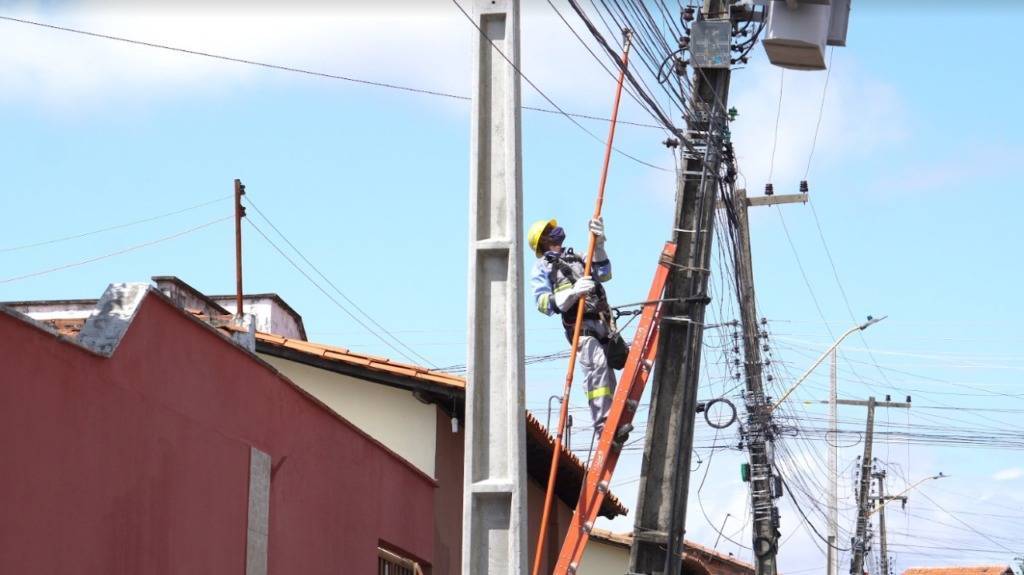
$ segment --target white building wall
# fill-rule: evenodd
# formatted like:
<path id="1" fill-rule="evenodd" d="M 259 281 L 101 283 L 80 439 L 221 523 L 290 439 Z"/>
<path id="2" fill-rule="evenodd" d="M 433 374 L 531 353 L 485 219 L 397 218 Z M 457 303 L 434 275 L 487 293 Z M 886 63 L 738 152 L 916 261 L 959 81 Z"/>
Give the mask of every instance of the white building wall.
<path id="1" fill-rule="evenodd" d="M 408 391 L 336 373 L 268 355 L 259 354 L 261 358 L 271 364 L 287 377 L 360 429 L 411 463 L 430 477 L 435 478 L 436 426 L 436 406 L 420 402 Z"/>
<path id="2" fill-rule="evenodd" d="M 247 314 L 253 314 L 256 319 L 256 331 L 275 334 L 292 339 L 304 340 L 298 321 L 286 310 L 278 305 L 274 299 L 246 296 L 243 302 L 243 311 Z M 230 299 L 219 296 L 212 298 L 226 310 L 234 315 L 236 308 L 236 303 L 234 299 Z"/>
<path id="3" fill-rule="evenodd" d="M 622 546 L 604 542 L 591 538 L 585 549 L 578 573 L 582 575 L 621 575 L 628 571 L 629 555 L 629 549 Z"/>

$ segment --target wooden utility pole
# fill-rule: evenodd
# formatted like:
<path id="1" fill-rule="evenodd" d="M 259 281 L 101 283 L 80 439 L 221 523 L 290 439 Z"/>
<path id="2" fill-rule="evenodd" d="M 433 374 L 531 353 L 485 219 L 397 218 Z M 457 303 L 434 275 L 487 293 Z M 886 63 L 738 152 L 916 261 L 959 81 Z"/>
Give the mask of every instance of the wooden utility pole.
<path id="1" fill-rule="evenodd" d="M 900 408 L 910 408 L 912 404 L 886 401 L 878 403 L 872 395 L 867 401 L 839 400 L 836 404 L 847 405 L 867 406 L 868 410 L 866 427 L 864 439 L 864 452 L 862 458 L 859 482 L 858 503 L 858 516 L 851 558 L 850 575 L 863 575 L 865 555 L 868 548 L 868 519 L 874 509 L 871 503 L 870 487 L 872 475 L 872 453 L 875 407 Z"/>
<path id="2" fill-rule="evenodd" d="M 245 215 L 245 208 L 242 204 L 242 197 L 245 193 L 245 187 L 239 179 L 234 179 L 234 207 L 235 241 L 236 279 L 236 310 L 235 314 L 236 318 L 240 319 L 244 316 L 243 303 L 242 248 L 242 219 Z"/>
<path id="3" fill-rule="evenodd" d="M 696 410 L 696 402 L 705 310 L 709 300 L 707 289 L 722 148 L 728 115 L 727 104 L 730 77 L 729 44 L 732 30 L 727 0 L 704 0 L 701 25 L 719 29 L 705 34 L 706 46 L 725 50 L 724 61 L 694 68 L 692 103 L 685 136 L 690 145 L 682 148 L 682 170 L 677 175 L 677 194 L 674 227 L 675 255 L 665 290 L 666 309 L 662 320 L 641 473 L 629 570 L 633 574 L 680 573 Z"/>

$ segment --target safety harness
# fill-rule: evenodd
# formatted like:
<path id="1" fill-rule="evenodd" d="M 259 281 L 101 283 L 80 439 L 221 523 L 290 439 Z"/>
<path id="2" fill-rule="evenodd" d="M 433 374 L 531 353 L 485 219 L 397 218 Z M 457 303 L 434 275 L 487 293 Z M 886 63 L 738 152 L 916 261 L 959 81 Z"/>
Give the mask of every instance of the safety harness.
<path id="1" fill-rule="evenodd" d="M 608 343 L 609 336 L 613 330 L 611 324 L 611 312 L 605 290 L 600 282 L 595 282 L 595 288 L 592 294 L 586 298 L 587 305 L 583 314 L 583 320 L 593 320 L 601 322 L 608 329 L 603 333 L 583 326 L 580 335 L 594 337 L 603 345 Z M 571 247 L 560 253 L 549 252 L 544 255 L 546 261 L 552 265 L 549 274 L 549 281 L 553 290 L 559 290 L 559 274 L 569 282 L 569 287 L 561 289 L 570 289 L 581 278 L 573 264 L 584 264 L 583 259 L 574 253 Z M 579 304 L 578 300 L 567 310 L 559 310 L 566 337 L 571 342 Z"/>

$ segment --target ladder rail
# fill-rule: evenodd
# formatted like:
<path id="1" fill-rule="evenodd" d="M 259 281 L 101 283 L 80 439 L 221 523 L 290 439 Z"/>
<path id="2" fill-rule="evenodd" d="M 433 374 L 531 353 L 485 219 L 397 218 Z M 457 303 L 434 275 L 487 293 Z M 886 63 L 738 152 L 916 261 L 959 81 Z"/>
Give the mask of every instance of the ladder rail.
<path id="1" fill-rule="evenodd" d="M 615 446 L 617 433 L 625 425 L 630 424 L 637 411 L 641 397 L 651 374 L 656 353 L 662 309 L 661 300 L 675 250 L 675 244 L 670 242 L 663 248 L 646 302 L 653 302 L 644 307 L 619 384 L 616 389 L 612 406 L 607 416 L 606 423 L 586 474 L 580 496 L 554 570 L 554 575 L 571 575 L 575 573 L 582 558 L 593 524 L 610 489 L 610 481 L 618 460 L 622 445 Z"/>

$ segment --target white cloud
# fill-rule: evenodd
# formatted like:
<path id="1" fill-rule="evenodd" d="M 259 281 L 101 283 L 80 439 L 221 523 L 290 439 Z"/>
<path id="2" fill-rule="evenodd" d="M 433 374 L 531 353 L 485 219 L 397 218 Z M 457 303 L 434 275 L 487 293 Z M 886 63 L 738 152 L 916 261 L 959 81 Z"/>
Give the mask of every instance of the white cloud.
<path id="1" fill-rule="evenodd" d="M 748 189 L 759 193 L 770 177 L 778 193 L 793 193 L 805 173 L 818 119 L 826 72 L 784 72 L 783 99 L 773 170 L 771 156 L 777 116 L 781 69 L 765 65 L 755 65 L 734 76 L 733 104 L 738 108 L 740 116 L 733 126 L 737 152 Z M 848 165 L 859 157 L 879 153 L 883 148 L 908 138 L 903 102 L 896 88 L 871 76 L 851 58 L 837 55 L 834 59 L 823 116 L 815 150 L 810 179 L 829 165 L 841 162 Z"/>
<path id="2" fill-rule="evenodd" d="M 1018 479 L 1024 476 L 1024 468 L 1015 467 L 1017 468 L 1010 468 L 999 471 L 992 476 L 992 479 L 996 481 L 1005 481 Z"/>
<path id="3" fill-rule="evenodd" d="M 54 9 L 43 3 L 23 3 L 7 10 L 11 16 L 95 32 L 200 51 L 366 79 L 469 95 L 471 43 L 475 29 L 450 1 L 432 0 L 414 3 L 314 3 L 291 5 L 214 3 L 210 6 L 194 3 L 172 5 L 160 2 L 120 3 L 83 2 Z M 304 81 L 302 76 L 4 21 L 0 23 L 0 71 L 8 81 L 0 100 L 72 113 L 127 104 L 145 106 L 173 99 L 201 97 L 267 84 Z M 525 3 L 522 16 L 522 70 L 563 107 L 584 113 L 607 114 L 612 82 L 557 19 L 546 3 Z M 523 83 L 524 103 L 548 106 L 545 102 Z"/>

